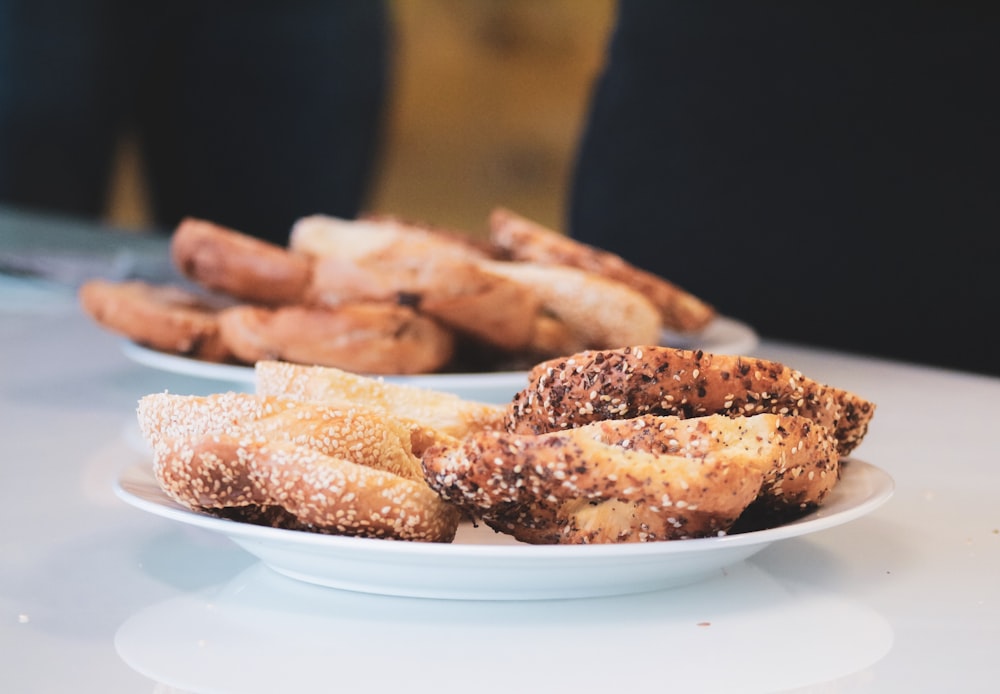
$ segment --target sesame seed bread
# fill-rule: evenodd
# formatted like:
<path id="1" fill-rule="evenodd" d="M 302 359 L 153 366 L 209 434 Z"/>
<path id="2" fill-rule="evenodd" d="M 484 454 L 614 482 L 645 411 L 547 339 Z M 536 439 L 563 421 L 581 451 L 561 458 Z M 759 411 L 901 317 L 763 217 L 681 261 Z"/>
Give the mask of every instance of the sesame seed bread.
<path id="1" fill-rule="evenodd" d="M 460 517 L 456 509 L 444 502 L 425 484 L 324 454 L 304 446 L 222 436 L 206 436 L 197 439 L 171 441 L 157 452 L 157 479 L 176 501 L 190 508 L 242 520 L 267 519 L 269 524 L 296 530 L 374 538 L 434 542 L 451 542 L 454 538 Z"/>
<path id="2" fill-rule="evenodd" d="M 647 414 L 673 415 L 691 417 L 712 414 L 742 416 L 763 413 L 802 415 L 829 429 L 837 441 L 838 453 L 846 457 L 862 442 L 876 405 L 853 393 L 812 380 L 796 370 L 776 362 L 746 356 L 726 355 L 651 345 L 610 350 L 590 350 L 538 363 L 529 372 L 527 386 L 514 396 L 508 407 L 506 427 L 510 432 L 537 434 L 571 428 L 606 419 L 622 419 Z"/>
<path id="3" fill-rule="evenodd" d="M 224 393 L 207 396 L 192 396 L 161 393 L 142 397 L 137 412 L 140 429 L 154 451 L 154 475 L 166 495 L 183 506 L 237 520 L 297 530 L 388 539 L 446 542 L 453 540 L 460 517 L 458 510 L 443 501 L 426 483 L 411 444 L 411 428 L 377 412 L 243 393 Z"/>
<path id="4" fill-rule="evenodd" d="M 259 361 L 255 367 L 255 390 L 259 395 L 292 397 L 301 400 L 336 403 L 352 403 L 365 408 L 382 412 L 387 416 L 438 436 L 458 438 L 483 429 L 503 428 L 506 410 L 504 405 L 484 403 L 464 399 L 454 394 L 388 382 L 335 368 L 303 365 L 277 361 Z"/>
<path id="5" fill-rule="evenodd" d="M 543 434 L 515 434 L 493 431 L 468 436 L 457 446 L 436 446 L 425 451 L 421 459 L 427 481 L 440 495 L 496 530 L 536 544 L 645 542 L 712 536 L 725 533 L 748 507 L 758 500 L 776 519 L 799 513 L 820 503 L 838 478 L 838 459 L 830 433 L 803 417 L 764 414 L 737 418 L 715 415 L 687 419 L 648 415 L 626 420 L 607 420 Z"/>
<path id="6" fill-rule="evenodd" d="M 163 393 L 145 395 L 138 402 L 137 415 L 141 433 L 155 451 L 165 440 L 196 439 L 215 434 L 236 437 L 251 435 L 257 438 L 303 445 L 327 455 L 341 457 L 409 479 L 423 480 L 419 460 L 411 445 L 411 427 L 378 411 L 350 405 L 308 402 L 287 397 L 265 396 L 240 392 L 229 392 L 198 396 Z"/>

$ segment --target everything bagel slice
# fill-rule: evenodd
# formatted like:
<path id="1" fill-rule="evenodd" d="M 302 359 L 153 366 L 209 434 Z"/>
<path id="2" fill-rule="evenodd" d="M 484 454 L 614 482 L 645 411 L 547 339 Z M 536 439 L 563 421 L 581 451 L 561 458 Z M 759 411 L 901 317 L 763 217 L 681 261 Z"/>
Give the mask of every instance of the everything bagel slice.
<path id="1" fill-rule="evenodd" d="M 506 428 L 513 433 L 542 433 L 572 428 L 600 420 L 629 418 L 646 414 L 692 417 L 713 414 L 744 416 L 763 413 L 802 415 L 829 429 L 837 441 L 839 455 L 846 456 L 861 443 L 875 410 L 875 404 L 849 391 L 822 384 L 780 363 L 746 356 L 713 354 L 708 352 L 650 345 L 608 350 L 589 350 L 539 363 L 529 371 L 528 385 L 514 396 L 508 408 Z"/>
<path id="2" fill-rule="evenodd" d="M 429 448 L 421 458 L 426 480 L 440 495 L 499 532 L 510 534 L 521 541 L 539 544 L 643 542 L 723 535 L 749 506 L 758 500 L 779 519 L 818 505 L 837 481 L 838 459 L 830 434 L 807 418 L 770 414 L 733 418 L 718 414 L 688 419 L 647 415 L 630 419 L 608 420 L 539 435 L 484 432 L 466 437 L 459 446 Z"/>

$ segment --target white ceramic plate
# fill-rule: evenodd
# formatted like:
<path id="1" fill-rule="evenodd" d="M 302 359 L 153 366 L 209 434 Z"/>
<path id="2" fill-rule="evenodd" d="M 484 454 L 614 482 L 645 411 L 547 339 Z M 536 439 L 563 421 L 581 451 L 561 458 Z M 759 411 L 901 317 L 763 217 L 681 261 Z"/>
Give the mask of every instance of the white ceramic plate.
<path id="1" fill-rule="evenodd" d="M 454 393 L 462 397 L 489 402 L 506 402 L 526 384 L 526 371 L 507 371 L 506 372 L 425 374 L 409 376 L 385 376 L 385 381 L 406 384 L 429 389 Z M 123 352 L 131 360 L 158 370 L 234 384 L 246 389 L 254 384 L 254 371 L 252 367 L 212 363 L 156 351 L 129 341 L 123 341 Z M 688 335 L 666 331 L 661 334 L 661 344 L 684 348 L 696 348 L 715 353 L 747 354 L 757 347 L 760 338 L 750 326 L 730 318 L 719 316 L 703 331 L 697 335 Z"/>
<path id="2" fill-rule="evenodd" d="M 767 530 L 704 539 L 610 545 L 525 545 L 483 526 L 463 525 L 453 544 L 429 543 L 342 537 L 271 528 L 225 520 L 187 510 L 170 500 L 158 486 L 147 463 L 128 467 L 117 480 L 116 492 L 122 500 L 140 509 L 182 523 L 221 533 L 281 574 L 314 584 L 374 594 L 451 599 L 490 600 L 522 600 L 622 595 L 679 586 L 718 576 L 722 569 L 749 557 L 776 541 L 806 535 L 851 521 L 874 510 L 890 497 L 895 486 L 889 474 L 866 462 L 852 459 L 843 467 L 843 476 L 821 509 L 793 522 Z"/>

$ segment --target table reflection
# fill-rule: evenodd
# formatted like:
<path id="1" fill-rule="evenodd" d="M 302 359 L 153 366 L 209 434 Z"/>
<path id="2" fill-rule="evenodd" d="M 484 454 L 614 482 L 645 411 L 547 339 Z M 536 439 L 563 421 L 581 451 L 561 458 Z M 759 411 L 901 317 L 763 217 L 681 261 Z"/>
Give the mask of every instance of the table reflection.
<path id="1" fill-rule="evenodd" d="M 370 691 L 405 691 L 422 679 L 441 692 L 509 692 L 512 687 L 537 691 L 618 689 L 629 682 L 697 682 L 686 691 L 774 691 L 834 680 L 862 670 L 887 655 L 893 640 L 892 630 L 882 617 L 862 604 L 800 585 L 783 584 L 749 560 L 704 583 L 647 594 L 593 599 L 511 602 L 429 600 L 380 596 L 330 589 L 288 579 L 257 562 L 225 584 L 151 605 L 130 616 L 117 631 L 114 645 L 124 662 L 161 685 L 193 692 L 228 691 L 245 693 L 304 690 L 326 680 L 331 688 Z M 518 673 L 532 673 L 532 682 L 522 682 Z"/>

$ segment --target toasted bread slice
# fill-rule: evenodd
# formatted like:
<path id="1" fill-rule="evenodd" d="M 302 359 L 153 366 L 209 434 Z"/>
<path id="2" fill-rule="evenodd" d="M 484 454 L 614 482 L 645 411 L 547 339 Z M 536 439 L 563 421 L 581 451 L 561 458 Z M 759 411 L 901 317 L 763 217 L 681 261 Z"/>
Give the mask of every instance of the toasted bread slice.
<path id="1" fill-rule="evenodd" d="M 566 326 L 584 348 L 597 349 L 621 347 L 634 344 L 658 344 L 663 325 L 658 310 L 647 298 L 625 284 L 579 268 L 527 262 L 492 261 L 480 263 L 485 270 L 519 283 L 531 289 L 539 298 L 544 311 Z"/>
<path id="2" fill-rule="evenodd" d="M 716 316 L 715 308 L 701 299 L 666 279 L 637 267 L 615 254 L 582 243 L 504 208 L 496 208 L 489 217 L 489 237 L 492 242 L 506 251 L 515 260 L 575 267 L 593 272 L 623 283 L 649 298 L 660 310 L 664 327 L 681 332 L 696 332 L 706 327 Z"/>

